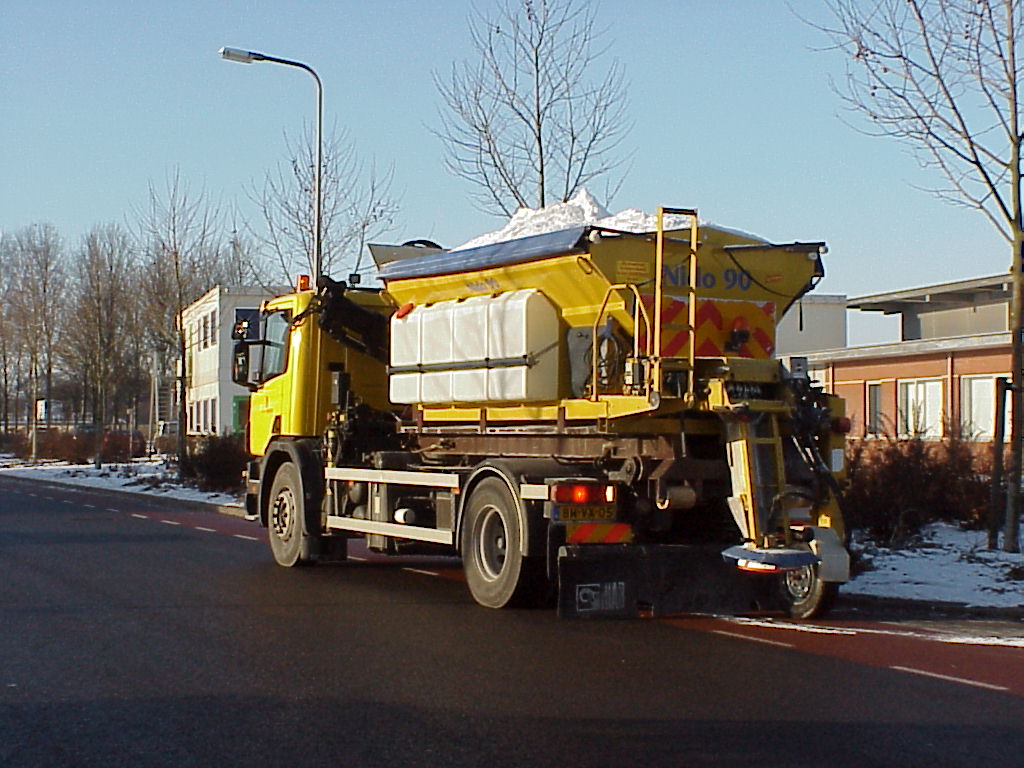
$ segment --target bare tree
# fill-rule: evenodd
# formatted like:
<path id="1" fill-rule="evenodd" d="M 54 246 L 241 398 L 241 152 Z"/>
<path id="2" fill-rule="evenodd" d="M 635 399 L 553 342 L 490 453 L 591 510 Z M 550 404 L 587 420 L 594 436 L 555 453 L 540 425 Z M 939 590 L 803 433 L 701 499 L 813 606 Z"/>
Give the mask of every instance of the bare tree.
<path id="1" fill-rule="evenodd" d="M 1012 393 L 1011 440 L 1004 549 L 1019 552 L 1018 531 L 1024 411 L 1022 372 L 1022 290 L 1024 283 L 1021 156 L 1023 143 L 1021 105 L 1022 66 L 1016 45 L 1024 31 L 1024 4 L 1017 0 L 829 0 L 835 24 L 823 28 L 850 58 L 844 86 L 839 89 L 847 105 L 867 117 L 871 134 L 899 139 L 914 149 L 923 164 L 937 170 L 944 181 L 932 191 L 942 199 L 980 211 L 995 226 L 1011 248 L 1011 270 L 1014 287 L 1010 312 Z"/>
<path id="2" fill-rule="evenodd" d="M 367 241 L 387 230 L 393 223 L 399 207 L 390 192 L 392 173 L 378 174 L 372 163 L 368 168 L 358 159 L 354 146 L 345 134 L 332 133 L 324 139 L 321 185 L 323 199 L 322 222 L 323 240 L 321 245 L 323 273 L 352 271 Z M 314 270 L 313 241 L 313 193 L 316 147 L 311 133 L 307 133 L 301 142 L 292 142 L 285 136 L 288 160 L 266 175 L 262 189 L 254 190 L 250 195 L 259 208 L 263 226 L 261 230 L 251 230 L 268 255 L 276 275 L 286 284 L 293 282 L 295 274 L 300 271 L 312 274 Z"/>
<path id="3" fill-rule="evenodd" d="M 17 378 L 15 369 L 16 347 L 16 326 L 10 312 L 0 312 L 0 391 L 0 422 L 5 433 L 10 431 L 12 387 Z M 13 282 L 14 236 L 4 233 L 0 239 L 0 300 L 3 306 L 10 306 L 10 296 Z"/>
<path id="4" fill-rule="evenodd" d="M 550 203 L 568 200 L 580 188 L 603 176 L 608 183 L 607 200 L 619 185 L 610 175 L 624 162 L 615 152 L 630 127 L 623 68 L 614 61 L 602 75 L 593 79 L 590 72 L 605 51 L 595 46 L 600 36 L 592 9 L 577 0 L 503 0 L 489 16 L 476 11 L 469 20 L 471 40 L 478 60 L 453 64 L 449 77 L 443 79 L 435 73 L 434 79 L 444 103 L 440 128 L 435 131 L 446 147 L 445 166 L 450 172 L 475 184 L 477 202 L 482 209 L 510 216 L 519 207 L 542 207 Z"/>
<path id="5" fill-rule="evenodd" d="M 138 319 L 140 300 L 134 261 L 135 255 L 130 234 L 120 225 L 95 226 L 85 238 L 74 266 L 74 282 L 67 298 L 75 322 L 68 324 L 65 363 L 85 383 L 83 393 L 92 403 L 93 420 L 96 426 L 96 464 L 100 464 L 102 430 L 114 411 L 112 404 L 120 401 L 130 403 L 138 397 L 137 380 L 141 337 Z"/>
<path id="6" fill-rule="evenodd" d="M 145 292 L 149 308 L 146 326 L 154 348 L 166 369 L 176 364 L 179 368 L 177 392 L 178 406 L 178 456 L 185 456 L 186 394 L 188 353 L 187 332 L 181 318 L 182 310 L 225 277 L 223 258 L 223 223 L 219 210 L 209 203 L 204 192 L 192 193 L 176 170 L 168 179 L 164 190 L 159 191 L 150 184 L 148 206 L 137 213 L 137 236 L 144 263 L 145 277 L 140 288 Z"/>
<path id="7" fill-rule="evenodd" d="M 13 258 L 9 266 L 15 276 L 8 293 L 9 305 L 17 319 L 16 335 L 28 358 L 30 399 L 29 414 L 32 457 L 36 456 L 37 417 L 36 404 L 41 394 L 49 402 L 52 392 L 54 355 L 63 306 L 60 300 L 63 281 L 64 259 L 62 241 L 56 229 L 51 224 L 33 224 L 14 233 Z"/>

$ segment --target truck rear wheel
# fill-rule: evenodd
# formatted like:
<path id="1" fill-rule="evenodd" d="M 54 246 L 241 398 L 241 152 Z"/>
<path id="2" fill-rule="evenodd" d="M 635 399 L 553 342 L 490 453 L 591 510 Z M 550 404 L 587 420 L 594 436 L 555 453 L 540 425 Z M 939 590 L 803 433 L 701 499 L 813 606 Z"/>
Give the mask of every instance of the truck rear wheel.
<path id="1" fill-rule="evenodd" d="M 268 536 L 275 561 L 281 566 L 292 567 L 302 564 L 304 499 L 299 470 L 293 462 L 285 462 L 277 470 L 271 490 L 267 518 Z"/>
<path id="2" fill-rule="evenodd" d="M 473 491 L 468 503 L 462 529 L 461 549 L 467 582 L 474 599 L 485 607 L 500 608 L 529 600 L 535 594 L 539 563 L 522 555 L 522 531 L 517 505 L 504 482 L 494 477 L 484 479 Z"/>

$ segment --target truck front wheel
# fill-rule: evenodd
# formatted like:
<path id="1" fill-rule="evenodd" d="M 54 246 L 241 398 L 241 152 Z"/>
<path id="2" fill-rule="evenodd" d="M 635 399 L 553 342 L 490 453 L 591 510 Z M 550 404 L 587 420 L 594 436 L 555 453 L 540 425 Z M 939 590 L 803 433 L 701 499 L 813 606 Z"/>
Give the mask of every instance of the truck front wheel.
<path id="1" fill-rule="evenodd" d="M 824 615 L 830 608 L 838 592 L 838 584 L 821 581 L 817 565 L 807 565 L 797 570 L 786 572 L 781 578 L 781 589 L 790 617 L 797 619 L 807 619 Z"/>
<path id="2" fill-rule="evenodd" d="M 268 536 L 275 561 L 281 566 L 292 567 L 302 563 L 304 502 L 300 475 L 295 463 L 287 462 L 279 467 L 275 475 L 270 495 L 267 519 L 268 527 Z"/>
<path id="3" fill-rule="evenodd" d="M 504 482 L 497 478 L 491 477 L 482 480 L 473 491 L 468 503 L 462 528 L 461 546 L 464 568 L 468 585 L 475 600 L 484 607 L 499 608 L 528 600 L 535 594 L 539 563 L 522 555 L 522 529 L 516 503 Z"/>

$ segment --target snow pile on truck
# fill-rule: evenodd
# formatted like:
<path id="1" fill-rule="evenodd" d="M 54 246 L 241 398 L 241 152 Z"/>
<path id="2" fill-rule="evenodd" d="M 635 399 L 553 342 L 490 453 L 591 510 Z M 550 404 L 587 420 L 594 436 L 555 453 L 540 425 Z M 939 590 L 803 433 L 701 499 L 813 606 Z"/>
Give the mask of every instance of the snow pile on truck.
<path id="1" fill-rule="evenodd" d="M 566 202 L 555 203 L 538 209 L 521 208 L 499 229 L 476 237 L 450 250 L 459 251 L 500 242 L 513 240 L 581 225 L 593 226 L 633 233 L 648 233 L 657 230 L 656 216 L 635 208 L 629 208 L 612 214 L 603 206 L 584 187 Z M 683 229 L 689 225 L 689 216 L 667 216 L 663 226 L 669 230 Z M 735 230 L 728 230 L 752 240 L 764 239 Z M 709 221 L 701 221 L 699 226 L 712 226 Z"/>

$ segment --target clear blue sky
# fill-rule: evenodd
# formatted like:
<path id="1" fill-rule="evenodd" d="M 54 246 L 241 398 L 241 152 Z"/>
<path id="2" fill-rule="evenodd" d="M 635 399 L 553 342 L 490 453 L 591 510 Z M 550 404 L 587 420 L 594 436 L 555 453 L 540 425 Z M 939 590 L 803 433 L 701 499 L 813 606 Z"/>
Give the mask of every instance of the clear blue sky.
<path id="1" fill-rule="evenodd" d="M 176 167 L 189 185 L 228 205 L 245 199 L 244 190 L 284 157 L 284 133 L 295 136 L 313 119 L 313 81 L 301 71 L 270 64 L 242 65 L 221 60 L 216 52 L 223 44 L 301 60 L 317 69 L 325 86 L 325 124 L 347 127 L 361 157 L 394 168 L 394 190 L 401 198 L 400 222 L 390 239 L 425 237 L 453 246 L 503 223 L 473 208 L 466 183 L 444 173 L 440 145 L 428 128 L 437 123 L 438 98 L 430 75 L 471 54 L 466 23 L 470 0 L 425 3 L 399 0 L 157 2 L 4 0 L 0 20 L 0 230 L 46 221 L 56 225 L 72 248 L 92 225 L 129 218 L 133 207 L 145 204 L 150 182 L 160 187 Z M 842 76 L 844 62 L 780 0 L 633 0 L 629 1 L 599 3 L 598 20 L 608 26 L 609 53 L 626 66 L 634 127 L 625 144 L 635 156 L 621 193 L 605 207 L 697 206 L 703 218 L 780 241 L 825 239 L 831 247 L 821 291 L 855 296 L 1001 272 L 1009 265 L 1009 249 L 981 215 L 941 202 L 917 188 L 936 182 L 899 143 L 860 135 L 842 122 L 842 107 L 828 80 Z M 821 19 L 820 0 L 792 0 L 796 12 Z M 873 340 L 877 323 L 851 326 L 851 342 Z"/>

